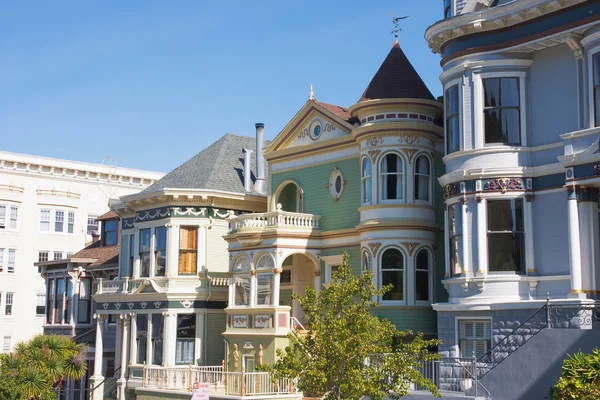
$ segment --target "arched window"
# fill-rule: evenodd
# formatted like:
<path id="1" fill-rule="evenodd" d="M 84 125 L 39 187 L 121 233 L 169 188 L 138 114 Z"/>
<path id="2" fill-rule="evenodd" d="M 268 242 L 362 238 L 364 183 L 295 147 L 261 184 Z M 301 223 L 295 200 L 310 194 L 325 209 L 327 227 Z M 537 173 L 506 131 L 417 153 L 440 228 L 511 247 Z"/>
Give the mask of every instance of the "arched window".
<path id="1" fill-rule="evenodd" d="M 403 199 L 403 189 L 402 185 L 403 179 L 403 163 L 400 156 L 392 153 L 384 156 L 381 162 L 381 168 L 380 172 L 381 180 L 381 196 L 382 200 L 399 200 Z"/>
<path id="2" fill-rule="evenodd" d="M 430 185 L 431 171 L 429 159 L 424 155 L 422 155 L 417 158 L 415 165 L 414 188 L 415 200 L 425 201 L 430 202 Z"/>
<path id="3" fill-rule="evenodd" d="M 429 279 L 430 263 L 430 255 L 427 249 L 422 249 L 417 253 L 415 265 L 415 301 L 430 301 Z"/>
<path id="4" fill-rule="evenodd" d="M 371 202 L 371 162 L 368 157 L 364 157 L 362 161 L 362 176 L 361 178 L 362 186 L 363 204 Z"/>
<path id="5" fill-rule="evenodd" d="M 273 258 L 268 254 L 264 254 L 256 261 L 256 282 L 257 286 L 256 295 L 256 305 L 271 305 L 273 297 L 274 275 L 273 269 L 275 267 Z"/>
<path id="6" fill-rule="evenodd" d="M 250 275 L 251 263 L 247 256 L 243 255 L 235 259 L 233 267 L 234 290 L 235 292 L 234 300 L 236 306 L 246 306 L 250 305 Z"/>
<path id="7" fill-rule="evenodd" d="M 404 257 L 400 250 L 392 248 L 385 251 L 382 256 L 381 261 L 381 282 L 382 286 L 393 285 L 392 289 L 384 294 L 382 298 L 383 301 L 404 301 Z"/>
<path id="8" fill-rule="evenodd" d="M 361 271 L 363 272 L 372 270 L 371 259 L 371 257 L 368 251 L 364 250 L 362 254 L 362 258 Z"/>

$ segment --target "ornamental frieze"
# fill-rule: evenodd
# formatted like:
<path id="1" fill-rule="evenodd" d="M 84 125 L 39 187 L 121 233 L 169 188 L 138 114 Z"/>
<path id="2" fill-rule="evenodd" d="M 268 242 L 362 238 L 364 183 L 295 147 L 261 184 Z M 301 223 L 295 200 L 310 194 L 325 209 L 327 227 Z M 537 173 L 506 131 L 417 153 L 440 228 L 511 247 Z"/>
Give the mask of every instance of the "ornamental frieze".
<path id="1" fill-rule="evenodd" d="M 504 194 L 507 190 L 524 190 L 523 181 L 519 178 L 498 178 L 492 179 L 487 180 L 484 186 L 484 191 L 499 191 Z"/>
<path id="2" fill-rule="evenodd" d="M 405 143 L 411 145 L 415 143 L 420 143 L 420 139 L 418 136 L 414 135 L 401 135 L 398 140 L 398 142 L 403 143 Z"/>
<path id="3" fill-rule="evenodd" d="M 445 186 L 444 189 L 444 199 L 447 199 L 459 193 L 459 185 L 456 183 L 452 184 L 450 184 Z"/>
<path id="4" fill-rule="evenodd" d="M 384 139 L 382 137 L 378 136 L 379 137 L 373 137 L 368 139 L 367 142 L 373 147 L 384 143 Z"/>
<path id="5" fill-rule="evenodd" d="M 226 210 L 222 211 L 216 208 L 210 208 L 202 207 L 192 206 L 188 207 L 164 207 L 155 209 L 140 211 L 136 212 L 135 218 L 122 218 L 122 229 L 129 229 L 133 228 L 136 222 L 142 222 L 153 221 L 171 217 L 195 218 L 202 217 L 208 217 L 211 213 L 213 219 L 228 219 L 238 214 L 238 212 L 233 210 Z"/>
<path id="6" fill-rule="evenodd" d="M 592 176 L 596 176 L 600 175 L 600 163 L 596 163 L 593 166 Z"/>
<path id="7" fill-rule="evenodd" d="M 325 123 L 325 124 L 321 126 L 321 134 L 327 132 L 331 132 L 335 130 L 336 130 L 336 128 L 333 124 L 327 123 Z M 310 137 L 310 129 L 307 127 L 298 133 L 297 138 L 300 139 L 308 137 Z"/>

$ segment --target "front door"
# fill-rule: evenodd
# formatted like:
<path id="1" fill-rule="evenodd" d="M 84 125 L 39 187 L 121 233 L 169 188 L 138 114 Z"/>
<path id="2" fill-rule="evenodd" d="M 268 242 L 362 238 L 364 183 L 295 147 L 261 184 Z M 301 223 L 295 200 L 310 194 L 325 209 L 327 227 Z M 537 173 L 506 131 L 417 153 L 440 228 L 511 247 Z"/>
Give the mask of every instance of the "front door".
<path id="1" fill-rule="evenodd" d="M 243 355 L 243 364 L 246 372 L 248 373 L 255 372 L 255 365 L 254 356 L 252 355 Z"/>

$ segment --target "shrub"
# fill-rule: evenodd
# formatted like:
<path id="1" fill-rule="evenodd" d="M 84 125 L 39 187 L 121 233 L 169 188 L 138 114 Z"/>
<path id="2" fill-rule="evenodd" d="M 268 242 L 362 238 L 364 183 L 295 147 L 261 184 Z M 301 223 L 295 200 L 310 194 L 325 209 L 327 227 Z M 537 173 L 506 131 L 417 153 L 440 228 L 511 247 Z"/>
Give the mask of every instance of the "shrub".
<path id="1" fill-rule="evenodd" d="M 550 390 L 550 399 L 555 400 L 568 400 L 576 399 L 580 400 L 593 399 L 600 399 L 600 351 L 597 347 L 590 354 L 586 354 L 580 351 L 568 357 L 563 363 L 561 376 L 554 386 Z"/>

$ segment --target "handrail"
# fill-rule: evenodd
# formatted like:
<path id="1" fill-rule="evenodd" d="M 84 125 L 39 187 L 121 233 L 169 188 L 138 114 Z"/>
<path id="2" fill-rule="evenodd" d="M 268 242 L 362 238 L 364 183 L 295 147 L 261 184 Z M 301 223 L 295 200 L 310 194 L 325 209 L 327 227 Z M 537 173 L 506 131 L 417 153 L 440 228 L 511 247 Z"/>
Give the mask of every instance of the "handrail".
<path id="1" fill-rule="evenodd" d="M 90 389 L 90 396 L 97 388 L 101 386 L 108 380 L 114 378 L 114 374 L 119 371 L 121 370 L 122 366 L 120 366 L 120 367 L 115 370 L 114 369 L 113 376 L 108 376 L 100 383 L 94 386 L 94 387 Z"/>
<path id="2" fill-rule="evenodd" d="M 293 326 L 298 326 L 303 329 L 302 330 L 306 331 L 306 329 L 298 319 L 292 316 L 290 316 L 290 326 L 291 328 L 293 323 L 295 325 Z"/>

